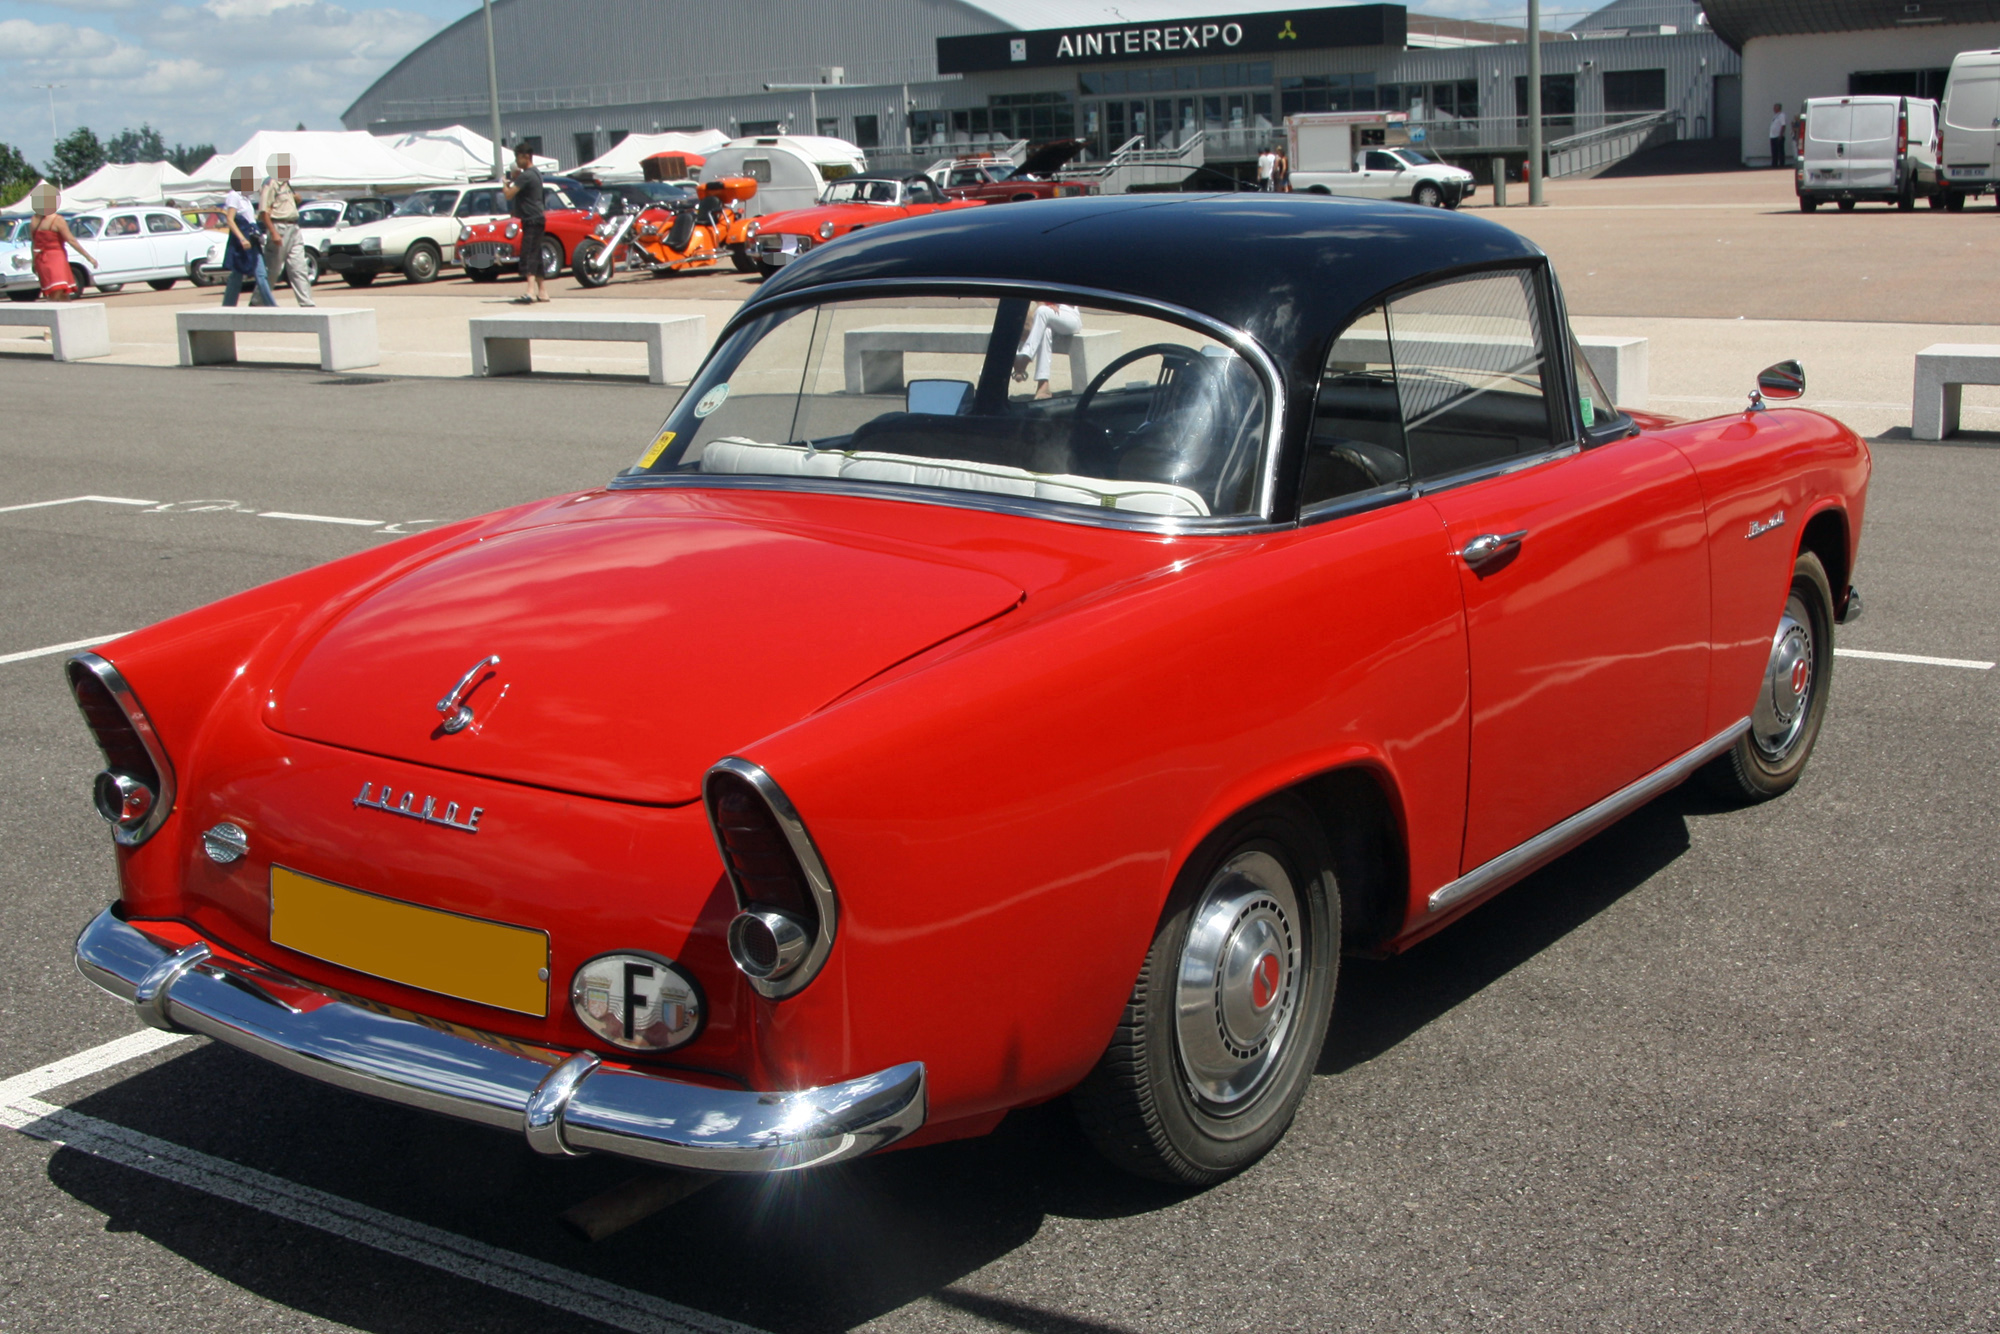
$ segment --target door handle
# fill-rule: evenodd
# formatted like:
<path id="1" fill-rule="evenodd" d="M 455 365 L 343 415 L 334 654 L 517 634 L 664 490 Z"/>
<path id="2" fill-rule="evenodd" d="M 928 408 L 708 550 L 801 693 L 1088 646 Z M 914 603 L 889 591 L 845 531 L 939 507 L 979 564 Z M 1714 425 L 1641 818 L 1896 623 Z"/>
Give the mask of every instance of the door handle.
<path id="1" fill-rule="evenodd" d="M 1472 539 L 1462 548 L 1460 555 L 1467 565 L 1476 568 L 1518 549 L 1526 535 L 1526 529 L 1507 534 L 1483 534 Z"/>

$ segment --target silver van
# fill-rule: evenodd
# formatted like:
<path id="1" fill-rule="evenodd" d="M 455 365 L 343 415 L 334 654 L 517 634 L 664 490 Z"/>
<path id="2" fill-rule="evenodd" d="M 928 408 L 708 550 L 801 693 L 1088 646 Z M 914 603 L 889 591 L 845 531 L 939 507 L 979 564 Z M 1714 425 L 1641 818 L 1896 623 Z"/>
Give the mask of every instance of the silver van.
<path id="1" fill-rule="evenodd" d="M 1962 210 L 1967 197 L 1992 191 L 2000 184 L 2000 171 L 1996 171 L 1996 140 L 2000 140 L 2000 51 L 1961 52 L 1954 58 L 1945 91 L 1940 161 L 1943 165 L 1942 206 Z"/>
<path id="2" fill-rule="evenodd" d="M 1935 208 L 1940 181 L 1936 151 L 1938 104 L 1928 99 L 1893 96 L 1855 96 L 1808 99 L 1799 120 L 1799 160 L 1794 180 L 1800 209 L 1809 212 L 1828 200 L 1849 211 L 1862 199 L 1891 203 L 1904 210 L 1913 209 L 1919 196 L 1931 199 Z"/>

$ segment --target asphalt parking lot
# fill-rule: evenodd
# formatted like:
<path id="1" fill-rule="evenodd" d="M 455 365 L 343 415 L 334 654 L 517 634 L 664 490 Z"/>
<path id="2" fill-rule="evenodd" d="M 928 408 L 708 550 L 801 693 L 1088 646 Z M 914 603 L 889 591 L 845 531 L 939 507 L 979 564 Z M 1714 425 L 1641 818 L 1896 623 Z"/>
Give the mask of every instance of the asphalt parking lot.
<path id="1" fill-rule="evenodd" d="M 2000 768 L 2000 556 L 1989 497 L 2000 493 L 2000 435 L 1973 433 L 1939 446 L 1881 438 L 1857 580 L 1869 607 L 1840 648 L 1963 664 L 1842 656 L 1818 753 L 1801 787 L 1769 806 L 1723 810 L 1692 787 L 1662 799 L 1403 957 L 1348 965 L 1321 1075 L 1280 1150 L 1243 1176 L 1199 1194 L 1134 1183 L 1097 1162 L 1060 1104 L 1014 1115 L 989 1139 L 884 1156 L 802 1178 L 719 1184 L 604 1242 L 575 1240 L 555 1215 L 633 1175 L 603 1158 L 552 1163 L 511 1138 L 344 1094 L 199 1039 L 124 1046 L 46 1076 L 27 1073 L 135 1033 L 133 1014 L 76 977 L 69 943 L 112 893 L 112 847 L 86 796 L 98 759 L 45 648 L 108 636 L 422 526 L 605 480 L 653 433 L 673 390 L 579 378 L 513 381 L 85 364 L 0 353 L 0 858 L 0 1226 L 0 1329 L 494 1331 L 566 1329 L 1199 1330 L 1991 1330 L 2000 1318 L 2000 836 L 1992 801 Z M 1677 316 L 1677 289 L 1640 308 L 1596 313 Z M 1815 319 L 1861 320 L 1854 302 Z"/>

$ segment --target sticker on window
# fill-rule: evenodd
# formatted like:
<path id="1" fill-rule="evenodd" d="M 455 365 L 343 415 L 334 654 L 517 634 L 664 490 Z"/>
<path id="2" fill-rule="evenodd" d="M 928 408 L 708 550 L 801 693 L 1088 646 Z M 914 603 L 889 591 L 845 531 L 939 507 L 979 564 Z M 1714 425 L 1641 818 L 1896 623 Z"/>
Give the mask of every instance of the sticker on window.
<path id="1" fill-rule="evenodd" d="M 1589 428 L 1593 426 L 1595 417 L 1594 403 L 1592 397 L 1584 394 L 1580 399 L 1580 407 L 1583 426 Z"/>
<path id="2" fill-rule="evenodd" d="M 676 437 L 676 432 L 663 430 L 641 457 L 638 466 L 642 468 L 651 467 L 665 450 L 670 446 Z"/>
<path id="3" fill-rule="evenodd" d="M 698 418 L 704 418 L 720 407 L 729 395 L 730 387 L 726 382 L 711 387 L 696 404 L 693 415 Z"/>

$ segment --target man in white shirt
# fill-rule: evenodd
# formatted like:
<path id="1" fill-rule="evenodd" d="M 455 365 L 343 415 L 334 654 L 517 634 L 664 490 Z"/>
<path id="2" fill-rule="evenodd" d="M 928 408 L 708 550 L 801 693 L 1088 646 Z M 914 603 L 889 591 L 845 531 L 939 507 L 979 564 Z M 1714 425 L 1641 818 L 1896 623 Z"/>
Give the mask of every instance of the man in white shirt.
<path id="1" fill-rule="evenodd" d="M 1790 125 L 1781 103 L 1774 105 L 1774 116 L 1769 129 L 1771 145 L 1771 165 L 1775 168 L 1783 168 L 1786 164 L 1785 144 L 1788 137 Z"/>
<path id="2" fill-rule="evenodd" d="M 1260 191 L 1270 192 L 1273 188 L 1276 160 L 1276 155 L 1273 149 L 1267 146 L 1260 153 L 1257 159 L 1257 167 L 1258 187 Z"/>

